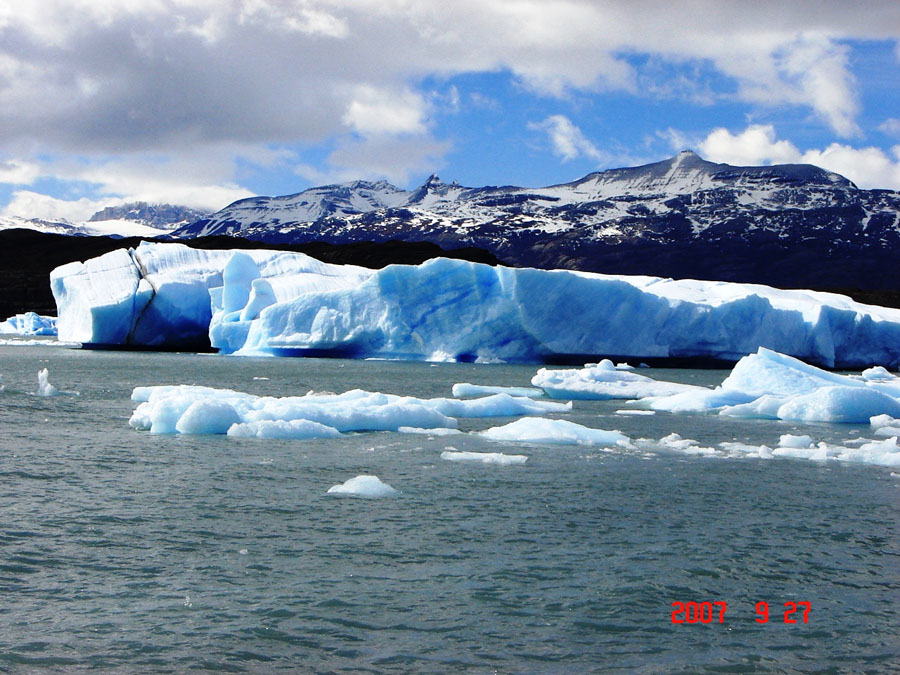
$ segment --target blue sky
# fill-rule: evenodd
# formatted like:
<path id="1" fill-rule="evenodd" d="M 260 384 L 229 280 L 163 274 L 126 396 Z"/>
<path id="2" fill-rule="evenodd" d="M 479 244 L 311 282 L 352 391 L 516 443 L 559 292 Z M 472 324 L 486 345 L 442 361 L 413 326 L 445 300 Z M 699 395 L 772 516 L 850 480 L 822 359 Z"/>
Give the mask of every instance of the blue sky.
<path id="1" fill-rule="evenodd" d="M 563 0 L 123 0 L 0 0 L 0 215 L 80 220 L 102 207 L 135 200 L 176 203 L 213 210 L 252 194 L 287 194 L 323 183 L 384 178 L 401 187 L 414 187 L 433 173 L 466 185 L 508 184 L 540 186 L 573 180 L 595 170 L 658 161 L 688 147 L 710 160 L 740 164 L 808 162 L 842 173 L 862 187 L 900 188 L 900 2 L 683 2 L 676 3 Z"/>

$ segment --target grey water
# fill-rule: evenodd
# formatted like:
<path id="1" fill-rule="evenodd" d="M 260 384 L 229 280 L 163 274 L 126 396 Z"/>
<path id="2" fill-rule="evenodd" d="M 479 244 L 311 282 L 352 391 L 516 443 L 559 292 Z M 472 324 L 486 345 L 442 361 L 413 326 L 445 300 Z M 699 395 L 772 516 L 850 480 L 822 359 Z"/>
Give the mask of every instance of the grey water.
<path id="1" fill-rule="evenodd" d="M 884 467 L 804 460 L 684 456 L 673 452 L 490 442 L 472 434 L 440 437 L 392 433 L 359 433 L 332 440 L 286 441 L 152 435 L 129 428 L 132 387 L 155 384 L 202 384 L 270 395 L 363 389 L 426 397 L 449 396 L 453 382 L 527 386 L 535 367 L 306 359 L 257 359 L 181 354 L 99 352 L 43 347 L 0 347 L 0 606 L 0 671 L 183 672 L 187 671 L 432 673 L 689 672 L 889 672 L 900 667 L 900 477 Z M 653 440 L 674 432 L 712 446 L 724 441 L 774 445 L 781 433 L 808 433 L 817 440 L 840 441 L 869 434 L 868 427 L 727 419 L 711 415 L 621 416 L 623 402 L 577 401 L 572 412 L 553 416 Z M 401 492 L 388 500 L 326 496 L 329 487 L 360 474 L 374 474 Z M 526 454 L 525 465 L 495 466 L 444 461 L 439 455 L 446 448 Z M 726 602 L 723 622 L 673 624 L 673 602 Z M 722 381 L 725 371 L 649 371 L 653 377 L 710 385 Z M 80 396 L 37 397 L 37 371 L 47 366 L 52 384 Z M 807 622 L 784 623 L 785 602 L 811 602 Z M 466 433 L 506 423 L 509 419 L 460 420 Z M 770 607 L 767 623 L 756 611 L 759 601 Z"/>

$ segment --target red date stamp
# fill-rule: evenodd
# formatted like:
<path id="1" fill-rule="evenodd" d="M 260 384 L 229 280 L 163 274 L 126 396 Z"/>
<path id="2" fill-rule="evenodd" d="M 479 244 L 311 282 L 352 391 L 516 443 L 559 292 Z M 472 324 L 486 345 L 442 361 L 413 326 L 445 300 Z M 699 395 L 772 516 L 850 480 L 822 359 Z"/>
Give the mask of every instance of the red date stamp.
<path id="1" fill-rule="evenodd" d="M 707 601 L 705 602 L 672 602 L 671 623 L 676 624 L 705 624 L 716 623 L 723 624 L 728 607 L 726 601 Z M 798 602 L 790 601 L 784 603 L 783 623 L 787 624 L 808 623 L 809 616 L 811 609 L 811 602 Z M 763 625 L 770 620 L 770 608 L 768 602 L 757 602 L 755 606 L 756 615 L 755 622 Z"/>

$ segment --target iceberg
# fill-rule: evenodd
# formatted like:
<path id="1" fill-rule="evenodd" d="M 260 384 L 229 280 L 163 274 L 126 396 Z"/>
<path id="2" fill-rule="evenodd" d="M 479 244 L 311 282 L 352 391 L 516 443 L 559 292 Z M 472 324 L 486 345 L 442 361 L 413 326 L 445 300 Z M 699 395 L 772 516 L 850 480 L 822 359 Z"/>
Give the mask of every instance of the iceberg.
<path id="1" fill-rule="evenodd" d="M 900 310 L 867 306 L 840 295 L 801 290 L 783 291 L 761 285 L 609 275 L 561 270 L 516 269 L 440 258 L 415 266 L 394 264 L 378 271 L 322 263 L 302 254 L 273 251 L 200 251 L 180 244 L 144 242 L 135 249 L 115 251 L 83 263 L 70 263 L 52 271 L 51 284 L 58 310 L 59 339 L 91 345 L 138 345 L 163 348 L 207 343 L 222 353 L 343 356 L 427 360 L 540 362 L 608 356 L 637 360 L 643 357 L 699 357 L 735 361 L 762 346 L 824 367 L 900 366 Z"/>
<path id="2" fill-rule="evenodd" d="M 57 305 L 60 339 L 95 346 L 194 347 L 208 345 L 212 335 L 217 343 L 242 345 L 247 333 L 240 317 L 249 322 L 255 309 L 312 290 L 319 291 L 357 284 L 372 274 L 372 270 L 346 265 L 329 265 L 304 254 L 264 250 L 200 250 L 176 243 L 142 243 L 137 248 L 117 250 L 84 262 L 72 262 L 51 271 L 51 289 Z M 213 323 L 213 307 L 219 312 Z"/>
<path id="3" fill-rule="evenodd" d="M 381 481 L 377 476 L 371 475 L 359 475 L 340 484 L 335 485 L 328 489 L 327 494 L 331 494 L 369 498 L 376 498 L 389 497 L 398 494 L 398 491 L 391 486 Z"/>
<path id="4" fill-rule="evenodd" d="M 550 444 L 579 445 L 600 445 L 607 446 L 628 444 L 630 439 L 620 432 L 591 428 L 566 420 L 538 418 L 524 418 L 502 426 L 489 428 L 479 434 L 489 440 Z"/>
<path id="5" fill-rule="evenodd" d="M 0 323 L 0 333 L 7 334 L 16 334 L 26 336 L 53 336 L 57 335 L 57 317 L 39 315 L 34 312 L 28 312 L 21 314 L 17 314 Z"/>

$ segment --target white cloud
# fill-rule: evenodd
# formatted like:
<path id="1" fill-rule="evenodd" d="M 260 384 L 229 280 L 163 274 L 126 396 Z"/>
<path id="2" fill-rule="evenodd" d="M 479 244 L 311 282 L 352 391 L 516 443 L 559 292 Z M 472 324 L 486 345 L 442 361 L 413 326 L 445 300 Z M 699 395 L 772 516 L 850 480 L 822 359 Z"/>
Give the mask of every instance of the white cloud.
<path id="1" fill-rule="evenodd" d="M 790 163 L 808 163 L 841 174 L 859 186 L 867 189 L 878 188 L 900 190 L 900 144 L 892 148 L 893 158 L 878 147 L 855 148 L 834 142 L 824 149 L 810 149 L 802 152 L 790 141 L 777 139 L 774 127 L 770 125 L 750 125 L 742 132 L 734 134 L 723 128 L 714 129 L 698 146 L 701 155 L 710 161 L 741 165 L 756 165 Z"/>
<path id="2" fill-rule="evenodd" d="M 784 140 L 776 140 L 776 133 L 773 125 L 751 125 L 736 135 L 724 128 L 716 128 L 698 146 L 701 155 L 711 161 L 728 163 L 738 165 L 756 165 L 778 163 L 789 163 L 798 161 L 801 154 L 793 144 Z"/>
<path id="3" fill-rule="evenodd" d="M 889 118 L 882 123 L 878 128 L 881 131 L 886 134 L 893 136 L 900 137 L 900 119 L 896 118 Z"/>
<path id="4" fill-rule="evenodd" d="M 40 169 L 37 163 L 15 159 L 4 160 L 0 159 L 0 183 L 6 183 L 16 185 L 26 185 L 35 181 L 40 176 Z"/>
<path id="5" fill-rule="evenodd" d="M 417 134 L 424 133 L 425 102 L 421 96 L 408 90 L 393 91 L 364 85 L 357 87 L 342 119 L 344 123 L 358 133 L 365 135 L 380 134 Z"/>
<path id="6" fill-rule="evenodd" d="M 2 215 L 9 217 L 34 218 L 51 221 L 59 221 L 78 222 L 88 220 L 94 213 L 108 206 L 117 206 L 123 204 L 125 200 L 113 198 L 95 200 L 84 198 L 73 200 L 64 200 L 25 190 L 20 190 L 13 193 L 12 199 L 3 210 Z"/>
<path id="7" fill-rule="evenodd" d="M 579 128 L 563 115 L 553 115 L 538 123 L 534 123 L 529 126 L 533 129 L 545 131 L 552 145 L 554 153 L 566 161 L 572 160 L 582 156 L 601 162 L 607 159 L 607 155 L 599 150 L 583 133 Z"/>
<path id="8" fill-rule="evenodd" d="M 430 174 L 440 167 L 443 157 L 450 149 L 450 143 L 435 140 L 428 136 L 410 136 L 399 138 L 383 135 L 369 137 L 342 139 L 327 159 L 330 170 L 324 172 L 308 166 L 301 166 L 296 169 L 299 174 L 318 183 L 342 182 L 357 179 L 386 179 L 394 184 L 406 185 L 414 174 Z"/>
<path id="9" fill-rule="evenodd" d="M 206 167 L 195 177 L 183 155 L 223 157 L 217 149 L 227 144 L 260 149 L 334 143 L 330 168 L 402 177 L 421 171 L 428 162 L 439 162 L 448 145 L 434 136 L 433 106 L 418 83 L 470 73 L 510 73 L 521 84 L 540 95 L 568 98 L 614 89 L 653 99 L 659 96 L 709 103 L 727 97 L 762 106 L 802 106 L 843 138 L 857 135 L 860 101 L 846 40 L 898 40 L 897 0 L 872 0 L 861 11 L 849 11 L 845 2 L 748 3 L 744 0 L 702 0 L 690 3 L 626 3 L 613 0 L 531 0 L 434 2 L 430 0 L 32 0 L 14 3 L 0 0 L 0 144 L 9 159 L 0 168 L 0 182 L 33 182 L 35 163 L 62 180 L 81 179 L 70 166 L 85 158 L 109 169 L 86 178 L 117 195 L 176 195 L 207 204 L 241 193 L 234 157 L 225 157 L 220 172 Z M 543 123 L 559 156 L 607 159 L 567 118 Z M 175 163 L 158 171 L 159 156 Z M 834 150 L 829 162 L 847 154 Z"/>

